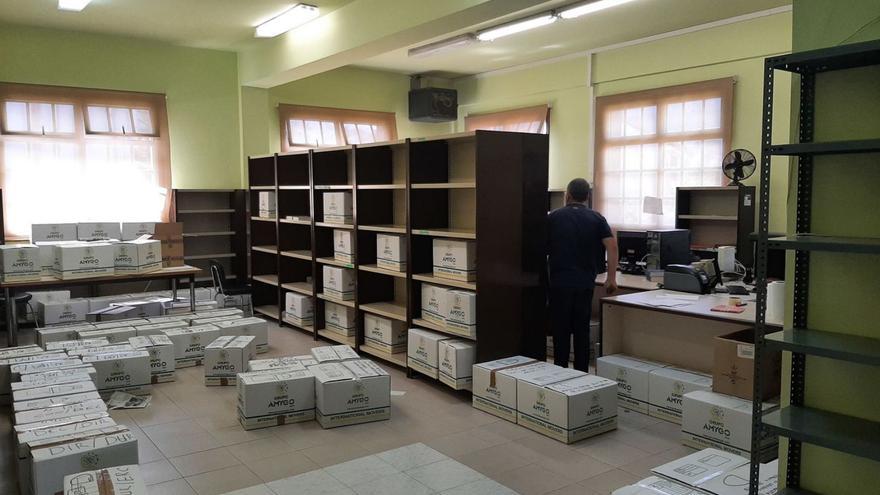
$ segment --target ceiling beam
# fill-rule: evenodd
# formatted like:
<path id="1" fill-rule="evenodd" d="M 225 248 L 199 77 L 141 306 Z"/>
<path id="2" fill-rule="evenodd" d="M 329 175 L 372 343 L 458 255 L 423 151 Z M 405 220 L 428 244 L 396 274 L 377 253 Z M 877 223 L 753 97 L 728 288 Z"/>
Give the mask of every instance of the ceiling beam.
<path id="1" fill-rule="evenodd" d="M 243 85 L 266 88 L 273 87 L 357 62 L 393 50 L 421 43 L 528 9 L 552 2 L 545 0 L 444 0 L 440 1 L 356 0 L 347 5 L 276 38 L 251 40 L 239 53 L 239 79 Z"/>

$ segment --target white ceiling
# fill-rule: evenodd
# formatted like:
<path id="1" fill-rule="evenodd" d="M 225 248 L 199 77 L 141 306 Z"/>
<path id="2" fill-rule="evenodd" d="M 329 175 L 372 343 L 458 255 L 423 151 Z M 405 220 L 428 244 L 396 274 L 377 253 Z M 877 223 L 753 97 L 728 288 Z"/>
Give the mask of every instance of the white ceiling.
<path id="1" fill-rule="evenodd" d="M 627 4 L 575 19 L 562 21 L 530 31 L 517 34 L 491 42 L 481 42 L 420 58 L 408 57 L 408 49 L 425 43 L 395 50 L 363 61 L 359 66 L 410 74 L 428 73 L 441 77 L 453 77 L 484 72 L 530 63 L 651 36 L 711 22 L 791 4 L 791 0 L 638 0 Z M 483 25 L 474 26 L 470 29 L 448 34 L 452 36 L 501 24 L 503 19 Z M 540 12 L 548 7 L 535 9 Z M 427 42 L 449 37 L 445 36 Z"/>
<path id="2" fill-rule="evenodd" d="M 57 0 L 0 0 L 0 21 L 12 24 L 30 25 L 69 30 L 121 35 L 162 41 L 185 46 L 219 49 L 235 49 L 239 43 L 253 38 L 254 27 L 299 2 L 279 0 L 94 0 L 81 12 L 66 12 L 57 10 Z M 324 15 L 354 0 L 308 0 L 310 4 L 317 5 Z"/>

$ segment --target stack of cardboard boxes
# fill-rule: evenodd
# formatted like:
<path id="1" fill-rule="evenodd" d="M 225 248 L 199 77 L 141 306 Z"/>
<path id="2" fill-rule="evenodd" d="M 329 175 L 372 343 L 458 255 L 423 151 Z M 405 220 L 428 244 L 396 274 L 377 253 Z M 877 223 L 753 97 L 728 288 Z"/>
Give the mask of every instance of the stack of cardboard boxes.
<path id="1" fill-rule="evenodd" d="M 617 425 L 617 413 L 616 384 L 611 380 L 572 369 L 559 367 L 552 364 L 519 356 L 473 365 L 473 406 L 479 409 L 563 442 L 571 443 L 615 429 Z"/>

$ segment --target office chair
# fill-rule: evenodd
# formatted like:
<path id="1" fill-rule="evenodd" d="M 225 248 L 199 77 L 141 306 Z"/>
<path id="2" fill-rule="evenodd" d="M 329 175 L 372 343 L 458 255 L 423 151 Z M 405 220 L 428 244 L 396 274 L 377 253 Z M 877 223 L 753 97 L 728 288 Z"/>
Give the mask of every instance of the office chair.
<path id="1" fill-rule="evenodd" d="M 247 315 L 253 315 L 252 289 L 249 284 L 229 286 L 227 283 L 224 266 L 218 260 L 210 260 L 209 262 L 213 285 L 215 292 L 224 296 L 231 297 L 237 297 L 240 301 L 244 301 L 246 295 L 247 303 Z M 244 310 L 245 304 L 242 302 L 239 306 Z"/>

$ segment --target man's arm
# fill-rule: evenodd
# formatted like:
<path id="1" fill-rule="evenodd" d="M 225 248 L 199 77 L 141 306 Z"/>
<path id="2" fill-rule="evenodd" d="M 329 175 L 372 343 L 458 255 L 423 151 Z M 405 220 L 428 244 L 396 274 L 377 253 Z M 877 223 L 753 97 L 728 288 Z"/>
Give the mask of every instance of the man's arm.
<path id="1" fill-rule="evenodd" d="M 619 259 L 618 246 L 616 238 L 613 236 L 603 238 L 602 242 L 605 247 L 607 254 L 607 265 L 608 265 L 605 284 L 604 283 L 605 292 L 610 295 L 616 292 L 618 288 L 616 277 Z"/>

